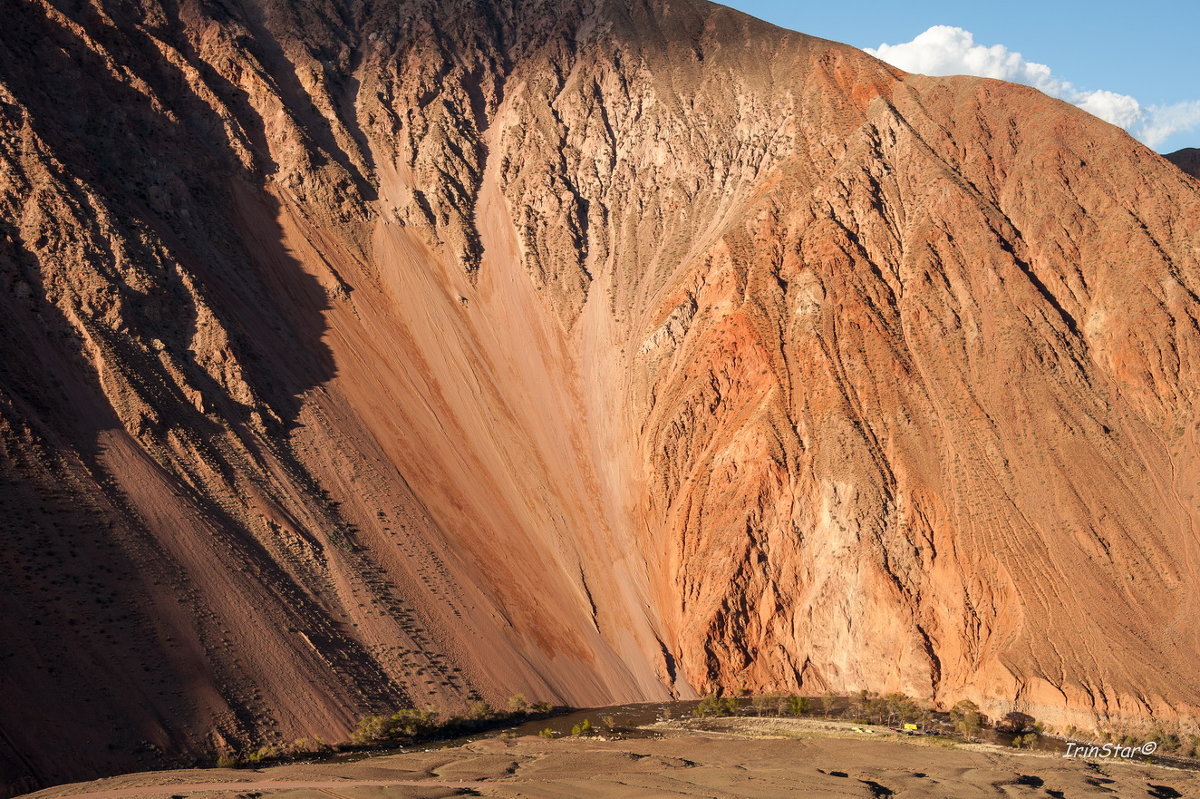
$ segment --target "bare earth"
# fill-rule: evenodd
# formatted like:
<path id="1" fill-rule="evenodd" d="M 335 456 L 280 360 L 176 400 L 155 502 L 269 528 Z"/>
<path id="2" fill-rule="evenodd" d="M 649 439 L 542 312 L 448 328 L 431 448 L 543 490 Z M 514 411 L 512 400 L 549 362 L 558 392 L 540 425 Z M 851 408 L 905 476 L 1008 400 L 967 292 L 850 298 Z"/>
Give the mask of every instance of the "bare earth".
<path id="1" fill-rule="evenodd" d="M 679 723 L 660 725 L 664 738 L 619 741 L 573 738 L 546 740 L 534 737 L 483 740 L 455 748 L 374 757 L 357 763 L 292 765 L 256 770 L 188 770 L 139 774 L 51 788 L 28 796 L 40 799 L 134 799 L 138 797 L 266 795 L 291 799 L 383 799 L 387 797 L 441 797 L 467 794 L 502 797 L 779 797 L 783 796 L 850 797 L 894 796 L 967 798 L 1005 796 L 1038 797 L 1068 796 L 1151 797 L 1200 796 L 1200 780 L 1195 773 L 1125 761 L 1088 761 L 980 746 L 949 747 L 917 739 L 911 741 L 850 732 L 849 726 L 798 720 L 730 719 L 703 723 L 723 730 L 698 733 Z"/>

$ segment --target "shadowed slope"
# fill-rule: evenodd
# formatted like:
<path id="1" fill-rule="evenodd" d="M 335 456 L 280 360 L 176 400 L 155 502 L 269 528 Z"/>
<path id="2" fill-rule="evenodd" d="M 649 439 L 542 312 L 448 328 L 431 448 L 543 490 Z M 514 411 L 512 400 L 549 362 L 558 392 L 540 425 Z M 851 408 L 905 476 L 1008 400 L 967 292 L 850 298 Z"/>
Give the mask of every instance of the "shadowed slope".
<path id="1" fill-rule="evenodd" d="M 1184 148 L 1164 156 L 1169 160 L 1179 166 L 1182 170 L 1195 177 L 1200 177 L 1200 149 L 1196 148 Z"/>

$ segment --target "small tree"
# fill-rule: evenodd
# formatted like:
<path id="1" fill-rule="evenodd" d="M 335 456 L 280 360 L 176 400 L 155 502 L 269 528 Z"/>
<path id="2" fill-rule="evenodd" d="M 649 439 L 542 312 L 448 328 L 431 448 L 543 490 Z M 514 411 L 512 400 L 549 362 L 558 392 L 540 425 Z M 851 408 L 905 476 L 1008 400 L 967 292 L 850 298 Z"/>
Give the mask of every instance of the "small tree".
<path id="1" fill-rule="evenodd" d="M 510 711 L 517 714 L 523 714 L 527 712 L 529 705 L 527 698 L 524 694 L 516 694 L 508 698 L 508 706 Z"/>
<path id="2" fill-rule="evenodd" d="M 755 715 L 760 717 L 765 715 L 769 715 L 777 705 L 777 700 L 774 696 L 764 695 L 755 697 L 751 703 Z"/>
<path id="3" fill-rule="evenodd" d="M 839 695 L 831 691 L 826 691 L 822 697 L 822 707 L 825 718 L 830 718 Z"/>
<path id="4" fill-rule="evenodd" d="M 385 739 L 389 729 L 388 718 L 383 716 L 369 715 L 360 719 L 356 728 L 351 737 L 352 743 L 363 745 L 370 745 L 378 743 Z"/>
<path id="5" fill-rule="evenodd" d="M 1027 714 L 1019 712 L 1010 712 L 995 724 L 997 730 L 1010 733 L 1021 734 L 1031 731 L 1035 729 L 1036 720 L 1031 716 Z"/>
<path id="6" fill-rule="evenodd" d="M 469 706 L 468 713 L 468 717 L 474 720 L 480 721 L 489 719 L 493 716 L 494 711 L 490 704 L 485 701 L 476 701 Z"/>
<path id="7" fill-rule="evenodd" d="M 862 689 L 851 696 L 850 703 L 851 715 L 860 722 L 870 722 L 873 716 L 878 715 L 879 698 L 875 693 L 868 690 Z"/>
<path id="8" fill-rule="evenodd" d="M 409 740 L 429 735 L 437 728 L 436 720 L 439 712 L 431 710 L 403 709 L 393 714 L 390 719 L 390 729 L 389 740 Z"/>
<path id="9" fill-rule="evenodd" d="M 950 716 L 956 727 L 968 740 L 973 739 L 979 732 L 982 727 L 982 717 L 976 704 L 969 700 L 962 700 L 951 709 Z"/>
<path id="10" fill-rule="evenodd" d="M 809 712 L 811 705 L 811 700 L 807 697 L 793 695 L 788 697 L 788 712 L 794 716 L 802 716 Z"/>
<path id="11" fill-rule="evenodd" d="M 882 719 L 888 726 L 893 726 L 900 722 L 905 716 L 911 716 L 916 704 L 906 695 L 893 692 L 885 696 L 881 701 L 881 713 Z"/>

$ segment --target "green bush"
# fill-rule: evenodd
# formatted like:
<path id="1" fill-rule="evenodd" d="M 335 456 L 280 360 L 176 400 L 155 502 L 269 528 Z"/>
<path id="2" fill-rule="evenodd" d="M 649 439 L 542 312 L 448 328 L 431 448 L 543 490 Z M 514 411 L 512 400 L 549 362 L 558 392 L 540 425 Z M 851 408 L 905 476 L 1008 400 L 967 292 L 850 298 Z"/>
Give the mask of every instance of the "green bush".
<path id="1" fill-rule="evenodd" d="M 389 716 L 367 716 L 361 719 L 350 739 L 353 743 L 361 745 L 373 745 L 404 742 L 429 735 L 438 729 L 437 721 L 438 712 L 430 710 L 402 709 Z"/>
<path id="2" fill-rule="evenodd" d="M 319 738 L 300 738 L 293 741 L 287 748 L 288 754 L 313 754 L 326 752 L 330 750 L 330 746 Z"/>
<path id="3" fill-rule="evenodd" d="M 552 739 L 556 737 L 556 734 L 553 729 L 549 728 L 544 728 L 538 733 L 540 737 L 548 739 Z"/>
<path id="4" fill-rule="evenodd" d="M 355 730 L 351 735 L 352 742 L 356 744 L 373 744 L 384 740 L 388 730 L 388 717 L 376 715 L 368 715 L 360 719 Z"/>
<path id="5" fill-rule="evenodd" d="M 246 757 L 246 762 L 251 765 L 256 765 L 271 760 L 276 759 L 282 756 L 283 751 L 280 747 L 268 745 L 260 748 Z"/>
<path id="6" fill-rule="evenodd" d="M 730 716 L 735 715 L 738 709 L 736 701 L 733 697 L 718 697 L 714 694 L 704 697 L 692 712 L 697 716 Z"/>
<path id="7" fill-rule="evenodd" d="M 807 697 L 793 695 L 788 697 L 787 703 L 789 713 L 794 716 L 802 716 L 809 712 L 811 705 L 811 700 Z"/>

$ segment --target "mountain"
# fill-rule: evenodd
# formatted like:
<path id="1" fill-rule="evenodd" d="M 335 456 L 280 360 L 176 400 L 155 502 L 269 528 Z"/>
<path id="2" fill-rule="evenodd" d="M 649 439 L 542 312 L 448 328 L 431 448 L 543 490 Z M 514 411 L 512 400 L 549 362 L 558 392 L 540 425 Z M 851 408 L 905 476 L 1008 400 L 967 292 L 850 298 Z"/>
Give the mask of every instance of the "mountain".
<path id="1" fill-rule="evenodd" d="M 1169 154 L 1166 154 L 1165 157 L 1184 171 L 1196 177 L 1200 177 L 1200 149 L 1196 148 L 1184 148 Z"/>
<path id="2" fill-rule="evenodd" d="M 896 690 L 944 704 L 971 697 L 992 714 L 1018 708 L 1055 725 L 1194 724 L 1198 701 L 1200 558 L 1200 192 L 1195 181 L 1115 128 L 1032 89 L 991 80 L 909 76 L 850 47 L 778 29 L 701 0 L 311 0 L 33 0 L 9 5 L 0 35 L 0 504 L 4 541 L 0 562 L 0 771 L 6 791 L 309 736 L 342 740 L 360 715 L 406 704 L 452 709 L 513 694 L 581 707 L 722 691 Z"/>

